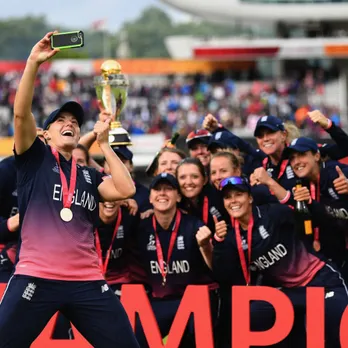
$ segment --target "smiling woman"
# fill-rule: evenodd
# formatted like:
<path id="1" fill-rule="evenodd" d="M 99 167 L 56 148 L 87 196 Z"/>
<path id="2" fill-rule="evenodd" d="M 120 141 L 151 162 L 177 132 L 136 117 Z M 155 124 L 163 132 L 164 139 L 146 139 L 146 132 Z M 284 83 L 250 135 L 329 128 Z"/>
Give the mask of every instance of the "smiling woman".
<path id="1" fill-rule="evenodd" d="M 215 225 L 213 215 L 220 219 L 221 215 L 221 202 L 217 197 L 216 192 L 209 182 L 202 162 L 197 158 L 186 158 L 179 163 L 176 171 L 182 197 L 182 199 L 179 205 L 181 209 L 203 221 L 206 226 L 208 226 L 210 230 L 214 232 Z"/>
<path id="2" fill-rule="evenodd" d="M 184 152 L 178 149 L 174 148 L 170 148 L 164 147 L 159 153 L 157 157 L 157 167 L 155 170 L 155 175 L 157 175 L 163 173 L 168 173 L 172 175 L 175 175 L 176 169 L 179 163 L 182 159 L 186 158 L 186 156 Z"/>
<path id="3" fill-rule="evenodd" d="M 236 280 L 243 276 L 245 285 L 266 285 L 280 288 L 293 304 L 296 311 L 302 311 L 305 307 L 306 286 L 322 286 L 327 291 L 331 291 L 334 287 L 335 297 L 334 301 L 325 303 L 325 338 L 329 347 L 340 347 L 339 340 L 339 325 L 342 314 L 346 308 L 348 300 L 345 284 L 335 266 L 326 263 L 325 258 L 307 247 L 297 231 L 294 210 L 285 205 L 277 204 L 265 204 L 259 207 L 254 203 L 250 185 L 246 179 L 241 177 L 230 177 L 221 181 L 220 186 L 222 193 L 225 207 L 230 217 L 230 224 L 222 221 L 216 223 L 215 244 L 213 252 L 213 272 L 217 279 L 224 283 L 233 285 Z M 273 308 L 260 301 L 253 301 L 250 306 L 250 331 L 265 331 L 274 325 L 274 315 Z M 299 322 L 303 330 L 304 320 L 300 317 Z"/>
<path id="4" fill-rule="evenodd" d="M 77 102 L 68 102 L 59 109 L 54 111 L 50 115 L 45 121 L 44 126 L 44 136 L 47 143 L 55 148 L 68 160 L 70 159 L 72 150 L 76 148 L 80 137 L 80 127 L 83 121 L 83 109 Z"/>
<path id="5" fill-rule="evenodd" d="M 30 346 L 43 329 L 53 314 L 65 307 L 69 313 L 68 318 L 76 325 L 83 336 L 94 346 L 117 346 L 138 347 L 126 314 L 118 299 L 108 287 L 101 271 L 94 241 L 94 230 L 98 220 L 98 205 L 99 197 L 105 200 L 115 200 L 124 199 L 134 194 L 134 184 L 127 170 L 108 144 L 109 120 L 97 123 L 94 129 L 98 143 L 111 169 L 112 178 L 103 179 L 102 174 L 91 168 L 78 166 L 72 154 L 77 145 L 84 116 L 83 109 L 78 103 L 71 101 L 51 113 L 44 124 L 44 135 L 47 146 L 37 136 L 35 119 L 31 112 L 31 108 L 36 78 L 40 65 L 58 52 L 50 48 L 51 31 L 35 45 L 31 51 L 16 94 L 14 106 L 14 123 L 15 157 L 17 172 L 19 214 L 21 229 L 20 248 L 14 274 L 8 284 L 8 288 L 0 304 L 0 346 L 23 347 Z M 27 326 L 20 325 L 20 318 L 25 319 Z M 15 316 L 8 317 L 9 310 L 14 310 Z M 82 290 L 85 301 L 81 301 L 80 295 Z M 100 294 L 101 287 L 107 290 Z M 30 301 L 33 295 L 36 301 Z M 115 332 L 115 327 L 119 328 L 119 332 Z M 29 319 L 34 315 L 36 320 Z M 89 305 L 92 298 L 93 306 Z M 85 320 L 90 316 L 91 320 Z"/>
<path id="6" fill-rule="evenodd" d="M 150 294 L 150 300 L 155 316 L 158 321 L 162 337 L 168 334 L 186 287 L 191 284 L 208 284 L 212 290 L 210 294 L 211 300 L 212 312 L 215 318 L 217 306 L 215 289 L 217 285 L 213 283 L 208 267 L 211 267 L 212 246 L 210 242 L 212 232 L 198 218 L 182 212 L 176 207 L 181 198 L 179 191 L 179 185 L 175 177 L 170 174 L 162 173 L 154 178 L 150 185 L 150 201 L 153 205 L 154 211 L 153 215 L 140 221 L 136 234 L 137 242 L 137 253 L 147 274 L 147 279 L 152 290 Z M 187 345 L 182 342 L 186 347 L 194 347 L 192 318 L 189 322 L 188 333 L 184 340 Z M 136 330 L 138 341 L 142 347 L 148 347 L 143 332 L 139 324 Z"/>

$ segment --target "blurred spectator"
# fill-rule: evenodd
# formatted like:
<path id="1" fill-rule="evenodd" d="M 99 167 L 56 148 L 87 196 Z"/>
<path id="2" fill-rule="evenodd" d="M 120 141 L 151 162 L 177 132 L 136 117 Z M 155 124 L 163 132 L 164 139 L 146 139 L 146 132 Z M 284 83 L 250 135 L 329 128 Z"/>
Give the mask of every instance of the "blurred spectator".
<path id="1" fill-rule="evenodd" d="M 208 113 L 213 113 L 226 127 L 235 129 L 242 128 L 253 129 L 259 117 L 263 115 L 272 115 L 277 116 L 287 121 L 294 121 L 299 128 L 304 129 L 306 135 L 320 132 L 317 127 L 310 123 L 306 117 L 307 110 L 319 109 L 336 123 L 340 124 L 340 112 L 335 105 L 329 106 L 322 103 L 322 97 L 325 93 L 325 82 L 320 70 L 316 75 L 309 69 L 302 77 L 298 77 L 288 81 L 271 81 L 265 82 L 257 81 L 245 83 L 235 81 L 229 77 L 221 81 L 202 75 L 198 78 L 173 77 L 166 79 L 150 80 L 146 82 L 130 76 L 131 83 L 128 93 L 128 100 L 122 118 L 122 124 L 132 134 L 141 134 L 163 132 L 168 137 L 176 131 L 187 134 L 192 130 L 200 128 L 204 116 Z M 86 112 L 86 119 L 82 132 L 86 132 L 92 129 L 98 113 L 98 109 L 93 82 L 93 76 L 78 76 L 72 72 L 67 78 L 63 79 L 56 74 L 52 75 L 45 73 L 39 75 L 36 81 L 35 95 L 33 102 L 33 112 L 37 120 L 38 126 L 42 126 L 45 116 L 68 100 L 76 100 L 82 104 Z M 12 136 L 12 110 L 15 93 L 21 74 L 14 72 L 9 72 L 0 77 L 0 136 Z"/>

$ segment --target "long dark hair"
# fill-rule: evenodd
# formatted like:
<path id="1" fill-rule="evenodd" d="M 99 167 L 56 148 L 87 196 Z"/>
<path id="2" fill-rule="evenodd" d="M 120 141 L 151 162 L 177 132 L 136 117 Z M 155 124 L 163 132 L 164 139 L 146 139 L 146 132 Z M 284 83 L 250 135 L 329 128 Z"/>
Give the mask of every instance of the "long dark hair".
<path id="1" fill-rule="evenodd" d="M 204 166 L 198 158 L 184 158 L 178 165 L 176 171 L 176 176 L 178 180 L 178 172 L 180 167 L 187 164 L 191 164 L 196 166 L 203 177 L 205 181 L 207 177 L 207 175 Z M 179 184 L 179 188 L 182 199 L 181 200 L 179 207 L 188 213 L 193 213 L 192 209 L 196 210 L 198 208 L 193 204 L 192 204 L 191 200 L 183 195 L 180 188 Z M 203 190 L 199 193 L 198 199 L 199 201 L 202 196 L 202 194 Z"/>
<path id="2" fill-rule="evenodd" d="M 194 158 L 190 157 L 189 158 L 185 158 L 179 162 L 179 163 L 176 169 L 176 176 L 178 180 L 178 171 L 180 167 L 186 164 L 190 164 L 195 165 L 198 167 L 199 171 L 203 177 L 204 178 L 206 178 L 207 177 L 205 169 L 203 165 L 199 159 L 198 158 Z"/>

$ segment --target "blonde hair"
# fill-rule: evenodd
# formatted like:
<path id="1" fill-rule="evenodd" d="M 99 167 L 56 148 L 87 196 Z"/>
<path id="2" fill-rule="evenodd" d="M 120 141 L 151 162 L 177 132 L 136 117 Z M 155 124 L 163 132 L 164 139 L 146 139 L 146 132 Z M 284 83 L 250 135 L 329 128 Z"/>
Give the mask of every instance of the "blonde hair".
<path id="1" fill-rule="evenodd" d="M 232 166 L 234 169 L 238 169 L 242 171 L 242 164 L 237 156 L 233 153 L 229 151 L 220 151 L 211 156 L 211 161 L 216 158 L 221 158 L 219 157 L 227 158 L 230 162 Z"/>
<path id="2" fill-rule="evenodd" d="M 300 137 L 301 135 L 300 129 L 292 122 L 290 121 L 288 121 L 284 123 L 284 127 L 287 134 L 286 139 L 286 143 L 289 144 L 295 139 Z"/>

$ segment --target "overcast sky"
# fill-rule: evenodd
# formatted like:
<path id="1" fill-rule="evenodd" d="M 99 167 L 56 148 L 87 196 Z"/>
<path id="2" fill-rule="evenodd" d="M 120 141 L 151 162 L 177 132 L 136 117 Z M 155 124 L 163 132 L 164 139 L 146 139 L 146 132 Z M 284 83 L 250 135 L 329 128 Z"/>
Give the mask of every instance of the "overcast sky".
<path id="1" fill-rule="evenodd" d="M 73 30 L 87 28 L 95 21 L 105 18 L 107 19 L 107 29 L 113 31 L 118 29 L 124 21 L 131 20 L 137 17 L 143 9 L 151 5 L 156 5 L 166 10 L 176 21 L 185 20 L 187 16 L 163 4 L 158 0 L 8 0 L 0 0 L 1 5 L 0 16 L 1 19 L 12 17 L 21 17 L 27 15 L 45 15 L 49 23 L 53 25 L 62 25 Z"/>

